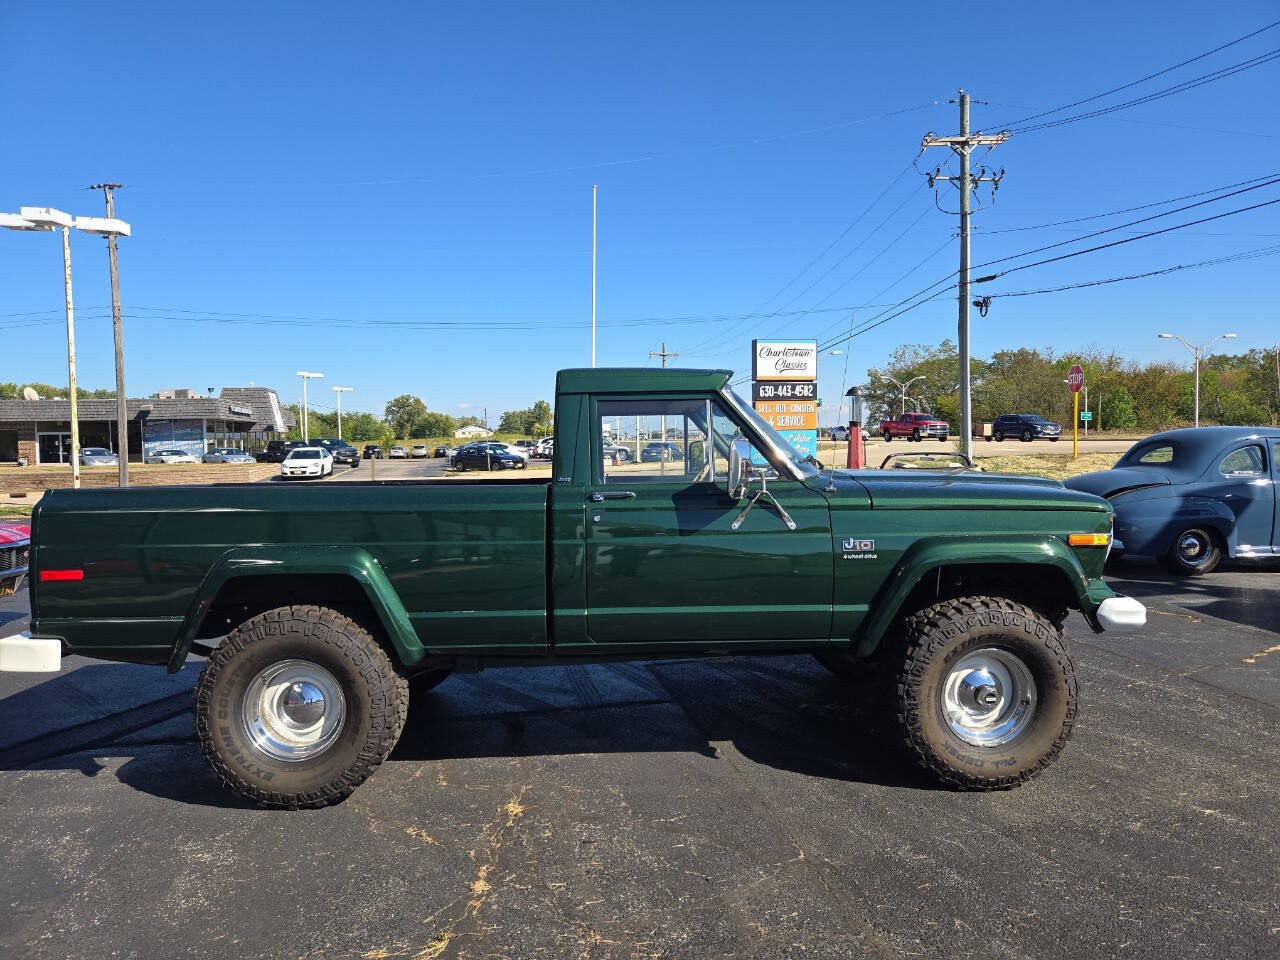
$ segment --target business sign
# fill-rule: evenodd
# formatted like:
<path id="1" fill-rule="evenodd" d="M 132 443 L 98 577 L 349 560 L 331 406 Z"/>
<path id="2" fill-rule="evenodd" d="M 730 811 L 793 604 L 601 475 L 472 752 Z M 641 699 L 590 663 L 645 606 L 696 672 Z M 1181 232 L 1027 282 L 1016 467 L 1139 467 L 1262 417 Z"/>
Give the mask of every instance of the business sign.
<path id="1" fill-rule="evenodd" d="M 770 381 L 753 383 L 752 390 L 752 402 L 783 400 L 804 400 L 815 401 L 817 397 L 817 390 L 816 383 L 811 381 L 789 382 L 775 382 Z"/>
<path id="2" fill-rule="evenodd" d="M 1084 381 L 1084 373 L 1082 367 L 1078 364 L 1072 366 L 1069 372 L 1067 380 L 1068 385 L 1073 393 L 1078 393 L 1082 388 Z"/>
<path id="3" fill-rule="evenodd" d="M 753 340 L 752 381 L 816 381 L 818 348 L 816 340 Z"/>
<path id="4" fill-rule="evenodd" d="M 816 401 L 759 401 L 754 404 L 755 410 L 777 431 L 796 430 L 818 430 L 818 413 Z"/>

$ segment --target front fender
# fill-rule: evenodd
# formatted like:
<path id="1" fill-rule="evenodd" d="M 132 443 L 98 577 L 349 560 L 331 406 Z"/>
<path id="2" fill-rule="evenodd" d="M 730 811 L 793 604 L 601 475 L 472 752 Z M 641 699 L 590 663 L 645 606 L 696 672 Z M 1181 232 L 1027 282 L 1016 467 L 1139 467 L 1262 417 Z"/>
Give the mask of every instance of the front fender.
<path id="1" fill-rule="evenodd" d="M 186 615 L 183 627 L 168 664 L 171 673 L 180 669 L 211 606 L 224 585 L 233 578 L 300 574 L 349 576 L 360 585 L 403 664 L 412 665 L 420 661 L 425 653 L 401 600 L 382 568 L 365 548 L 352 546 L 279 546 L 234 547 L 221 555 L 200 584 Z"/>
<path id="2" fill-rule="evenodd" d="M 1116 537 L 1124 543 L 1126 555 L 1161 557 L 1171 549 L 1175 537 L 1190 526 L 1207 526 L 1219 533 L 1227 544 L 1229 557 L 1236 553 L 1236 517 L 1226 505 L 1214 498 L 1190 496 L 1146 498 L 1125 503 L 1123 496 L 1113 501 L 1116 517 Z"/>
<path id="3" fill-rule="evenodd" d="M 985 537 L 928 538 L 918 541 L 907 550 L 877 595 L 872 605 L 872 612 L 863 622 L 853 640 L 856 656 L 867 657 L 874 652 L 900 612 L 909 595 L 922 578 L 944 567 L 993 564 L 1028 565 L 1055 570 L 1061 575 L 1065 601 L 1080 607 L 1091 624 L 1095 624 L 1095 611 L 1103 600 L 1114 595 L 1101 579 L 1090 581 L 1076 555 L 1061 538 L 1048 535 L 1012 537 L 1005 535 Z"/>

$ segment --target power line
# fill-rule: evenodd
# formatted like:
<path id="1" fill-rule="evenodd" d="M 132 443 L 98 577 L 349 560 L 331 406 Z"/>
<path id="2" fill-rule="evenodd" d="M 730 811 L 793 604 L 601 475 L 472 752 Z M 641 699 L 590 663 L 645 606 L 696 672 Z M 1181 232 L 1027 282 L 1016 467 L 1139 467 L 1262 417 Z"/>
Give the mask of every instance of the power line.
<path id="1" fill-rule="evenodd" d="M 903 169 L 823 250 L 773 294 L 752 310 L 750 315 L 756 315 L 766 306 L 784 293 L 820 261 L 852 231 L 880 202 L 889 192 L 909 174 L 914 164 L 914 158 Z M 725 336 L 735 336 L 738 330 L 722 332 L 694 345 L 685 352 L 689 355 L 697 356 L 704 347 L 719 346 Z M 783 310 L 811 288 L 812 284 L 778 310 Z M 882 221 L 858 246 L 865 242 L 883 225 Z M 890 218 L 901 209 L 901 205 L 890 214 Z M 913 193 L 906 198 L 909 201 Z M 777 316 L 776 312 L 770 316 Z"/>
<path id="2" fill-rule="evenodd" d="M 1012 133 L 1021 134 L 1072 123 L 1105 115 L 1168 97 L 1266 64 L 1280 58 L 1280 47 L 1266 53 L 1210 73 L 1202 75 L 1144 96 L 1083 113 L 1027 126 L 1009 128 Z"/>
<path id="3" fill-rule="evenodd" d="M 1243 36 L 1191 58 L 1138 79 L 1087 98 L 1024 117 L 998 126 L 1002 129 L 1010 128 L 1026 122 L 1048 116 L 1092 102 L 1133 87 L 1213 55 L 1272 29 L 1280 25 L 1280 21 L 1275 21 Z"/>

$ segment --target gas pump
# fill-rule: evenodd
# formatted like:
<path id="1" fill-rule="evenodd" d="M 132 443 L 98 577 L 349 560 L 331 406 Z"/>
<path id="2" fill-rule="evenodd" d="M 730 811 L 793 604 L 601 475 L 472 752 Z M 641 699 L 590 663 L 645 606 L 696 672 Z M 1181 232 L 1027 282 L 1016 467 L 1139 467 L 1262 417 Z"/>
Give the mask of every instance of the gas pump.
<path id="1" fill-rule="evenodd" d="M 850 420 L 848 427 L 847 468 L 852 469 L 861 469 L 866 467 L 865 450 L 862 437 L 862 426 L 864 414 L 864 392 L 862 387 L 855 385 L 848 390 L 846 394 L 850 399 Z"/>

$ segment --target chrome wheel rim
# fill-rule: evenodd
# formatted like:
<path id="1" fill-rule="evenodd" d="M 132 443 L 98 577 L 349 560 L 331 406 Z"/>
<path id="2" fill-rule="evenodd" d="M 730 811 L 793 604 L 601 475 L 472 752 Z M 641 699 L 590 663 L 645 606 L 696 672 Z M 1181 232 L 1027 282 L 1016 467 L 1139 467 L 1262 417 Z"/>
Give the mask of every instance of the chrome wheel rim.
<path id="1" fill-rule="evenodd" d="M 1191 530 L 1184 533 L 1178 538 L 1177 547 L 1178 556 L 1184 564 L 1193 567 L 1203 565 L 1210 557 L 1212 550 L 1212 544 L 1206 534 L 1200 530 Z"/>
<path id="2" fill-rule="evenodd" d="M 286 660 L 272 664 L 257 674 L 246 691 L 243 701 L 243 722 L 245 731 L 254 747 L 269 758 L 290 762 L 306 761 L 320 755 L 332 746 L 342 731 L 346 713 L 345 697 L 335 677 L 321 665 L 302 660 Z"/>
<path id="3" fill-rule="evenodd" d="M 1036 704 L 1036 686 L 1030 671 L 1023 661 L 1010 651 L 998 648 L 983 648 L 964 655 L 951 667 L 941 693 L 943 717 L 952 733 L 967 744 L 982 747 L 996 747 L 1013 741 L 1025 730 L 1034 715 Z"/>

